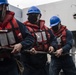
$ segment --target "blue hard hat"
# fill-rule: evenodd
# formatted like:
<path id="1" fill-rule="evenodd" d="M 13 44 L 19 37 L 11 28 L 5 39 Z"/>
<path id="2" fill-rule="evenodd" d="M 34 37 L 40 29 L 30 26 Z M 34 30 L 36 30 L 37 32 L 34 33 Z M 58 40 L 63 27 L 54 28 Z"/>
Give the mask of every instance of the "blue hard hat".
<path id="1" fill-rule="evenodd" d="M 40 14 L 41 14 L 41 12 L 37 7 L 33 6 L 29 8 L 27 14 L 35 13 Z"/>
<path id="2" fill-rule="evenodd" d="M 50 26 L 52 27 L 58 25 L 61 21 L 59 17 L 55 16 L 54 16 L 50 18 Z"/>
<path id="3" fill-rule="evenodd" d="M 4 4 L 8 5 L 9 4 L 7 0 L 0 0 L 0 5 Z"/>

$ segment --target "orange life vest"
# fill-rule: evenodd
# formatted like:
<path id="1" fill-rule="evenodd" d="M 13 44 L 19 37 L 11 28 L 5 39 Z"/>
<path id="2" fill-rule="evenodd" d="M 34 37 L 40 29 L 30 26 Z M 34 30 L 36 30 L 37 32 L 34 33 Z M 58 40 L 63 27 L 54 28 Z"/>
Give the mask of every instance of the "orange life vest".
<path id="1" fill-rule="evenodd" d="M 13 31 L 14 35 L 17 39 L 15 39 L 17 43 L 18 42 L 22 40 L 22 36 L 18 25 L 15 19 L 13 18 L 11 22 L 7 23 L 7 25 L 3 28 L 0 27 L 0 30 L 4 30 Z M 12 24 L 12 25 L 11 26 L 11 24 Z M 17 42 L 17 40 L 18 40 L 18 41 Z"/>
<path id="2" fill-rule="evenodd" d="M 40 29 L 39 26 L 29 23 L 28 21 L 24 22 L 24 23 L 28 29 L 34 37 L 35 39 L 34 48 L 38 51 L 47 51 L 49 46 L 49 41 L 50 43 L 49 39 L 50 41 L 50 34 L 48 32 L 48 28 L 44 25 L 44 21 L 42 20 L 40 20 Z"/>
<path id="3" fill-rule="evenodd" d="M 16 42 L 13 44 L 18 43 L 22 40 L 22 36 L 18 25 L 16 19 L 13 18 L 10 23 L 9 21 L 5 26 L 5 27 L 2 28 L 0 25 L 0 30 L 8 30 L 9 32 L 12 31 L 14 35 L 15 39 Z M 4 52 L 5 53 L 0 54 L 0 58 L 5 58 L 9 57 L 8 53 Z"/>
<path id="4" fill-rule="evenodd" d="M 58 32 L 54 32 L 54 35 L 57 37 L 58 47 L 59 48 L 63 47 L 66 43 L 66 29 L 67 31 L 66 26 L 61 25 L 60 30 Z"/>

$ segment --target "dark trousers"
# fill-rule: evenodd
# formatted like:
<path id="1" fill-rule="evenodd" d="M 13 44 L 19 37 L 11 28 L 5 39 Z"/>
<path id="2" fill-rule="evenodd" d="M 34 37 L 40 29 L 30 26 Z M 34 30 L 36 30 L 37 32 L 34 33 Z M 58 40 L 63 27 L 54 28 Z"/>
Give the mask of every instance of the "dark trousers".
<path id="1" fill-rule="evenodd" d="M 0 75 L 19 75 L 18 70 L 18 68 L 15 60 L 13 59 L 3 59 L 5 60 L 0 60 Z"/>
<path id="2" fill-rule="evenodd" d="M 64 73 L 64 75 L 76 75 L 76 70 L 75 65 L 73 61 L 71 56 L 68 55 L 68 56 L 63 57 L 59 58 L 55 58 L 53 57 L 52 56 L 50 65 L 49 70 L 49 75 L 59 75 L 60 70 L 62 69 Z"/>
<path id="3" fill-rule="evenodd" d="M 39 69 L 39 66 L 37 64 L 38 68 L 36 68 L 32 65 L 33 66 L 25 65 L 24 66 L 25 69 L 23 75 L 48 75 L 49 73 L 49 69 L 48 65 L 46 65 L 42 67 L 41 68 L 42 64 Z"/>

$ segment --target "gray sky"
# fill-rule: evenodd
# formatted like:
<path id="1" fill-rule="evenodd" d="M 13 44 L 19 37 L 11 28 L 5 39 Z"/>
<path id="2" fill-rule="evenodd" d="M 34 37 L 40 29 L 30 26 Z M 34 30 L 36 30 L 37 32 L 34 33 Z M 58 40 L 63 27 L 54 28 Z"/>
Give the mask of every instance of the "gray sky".
<path id="1" fill-rule="evenodd" d="M 23 9 L 23 8 L 27 8 L 27 7 L 39 5 L 44 4 L 55 2 L 60 1 L 62 0 L 8 0 L 9 4 L 10 4 Z"/>

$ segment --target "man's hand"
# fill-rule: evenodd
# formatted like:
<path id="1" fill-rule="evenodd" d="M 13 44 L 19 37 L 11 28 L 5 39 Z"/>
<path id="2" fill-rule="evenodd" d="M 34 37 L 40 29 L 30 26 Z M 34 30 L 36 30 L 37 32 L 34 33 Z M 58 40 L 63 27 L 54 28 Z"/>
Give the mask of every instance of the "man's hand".
<path id="1" fill-rule="evenodd" d="M 30 51 L 31 54 L 37 54 L 37 50 L 36 52 L 35 48 L 32 48 Z"/>
<path id="2" fill-rule="evenodd" d="M 49 53 L 50 53 L 54 52 L 54 48 L 55 47 L 51 46 L 49 48 Z"/>
<path id="3" fill-rule="evenodd" d="M 55 52 L 55 56 L 60 57 L 61 56 L 63 51 L 62 49 L 63 48 L 59 49 Z"/>
<path id="4" fill-rule="evenodd" d="M 19 44 L 16 44 L 12 46 L 10 46 L 14 48 L 11 53 L 16 53 L 20 52 L 21 48 L 22 48 L 22 44 L 21 43 L 17 43 Z"/>

